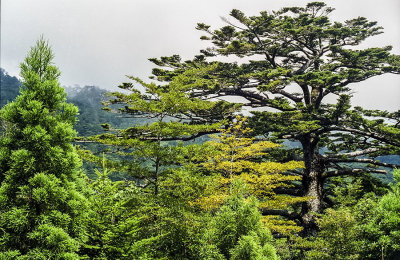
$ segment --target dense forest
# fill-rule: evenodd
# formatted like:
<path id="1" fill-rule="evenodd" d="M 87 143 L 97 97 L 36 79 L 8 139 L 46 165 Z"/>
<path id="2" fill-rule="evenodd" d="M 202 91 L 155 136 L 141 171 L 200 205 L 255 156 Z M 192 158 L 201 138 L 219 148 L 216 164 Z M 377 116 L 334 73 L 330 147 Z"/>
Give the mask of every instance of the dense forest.
<path id="1" fill-rule="evenodd" d="M 156 65 L 148 81 L 131 75 L 120 87 L 120 92 L 106 93 L 98 87 L 64 88 L 58 83 L 61 73 L 53 62 L 54 54 L 47 40 L 40 38 L 20 65 L 20 80 L 1 70 L 0 155 L 0 259 L 327 259 L 398 259 L 400 255 L 400 147 L 400 112 L 372 110 L 351 106 L 351 100 L 356 83 L 387 73 L 400 74 L 400 56 L 392 53 L 390 46 L 358 49 L 363 40 L 383 32 L 378 24 L 361 17 L 343 22 L 330 21 L 329 14 L 335 10 L 320 2 L 312 2 L 303 7 L 290 7 L 249 17 L 239 10 L 232 10 L 225 26 L 215 29 L 200 22 L 196 29 L 204 33 L 201 39 L 210 45 L 192 59 L 183 61 L 179 55 L 148 59 Z M 334 103 L 327 103 L 326 96 L 336 96 Z"/>

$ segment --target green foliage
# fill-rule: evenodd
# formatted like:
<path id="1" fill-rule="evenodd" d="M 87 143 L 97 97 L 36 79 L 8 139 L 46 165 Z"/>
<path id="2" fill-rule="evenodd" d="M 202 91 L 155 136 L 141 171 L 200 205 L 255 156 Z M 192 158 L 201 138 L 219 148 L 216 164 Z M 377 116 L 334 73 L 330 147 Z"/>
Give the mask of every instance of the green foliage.
<path id="1" fill-rule="evenodd" d="M 200 255 L 202 251 L 202 237 L 206 230 L 210 219 L 205 212 L 198 211 L 198 209 L 190 205 L 191 200 L 198 197 L 202 192 L 203 188 L 206 184 L 206 180 L 197 173 L 188 171 L 181 169 L 176 169 L 173 174 L 164 177 L 160 182 L 160 192 L 156 196 L 151 193 L 142 193 L 140 188 L 138 196 L 133 196 L 127 204 L 133 215 L 140 218 L 140 229 L 137 233 L 138 239 L 146 241 L 152 238 L 151 251 L 148 255 L 152 259 L 203 259 Z"/>
<path id="2" fill-rule="evenodd" d="M 110 172 L 106 167 L 103 159 L 103 172 L 96 170 L 97 175 L 97 179 L 91 183 L 91 189 L 92 193 L 89 198 L 91 209 L 86 230 L 88 235 L 88 239 L 80 253 L 94 259 L 116 259 L 127 258 L 144 259 L 150 253 L 148 248 L 156 238 L 140 239 L 137 234 L 140 229 L 140 218 L 132 214 L 131 208 L 127 205 L 131 199 L 137 195 L 137 189 L 134 184 L 127 182 L 112 182 L 109 178 Z"/>
<path id="3" fill-rule="evenodd" d="M 258 245 L 254 252 L 262 257 L 269 256 L 276 257 L 276 253 L 271 243 L 272 237 L 268 229 L 263 227 L 257 201 L 253 199 L 248 203 L 242 195 L 243 191 L 243 183 L 233 184 L 231 192 L 233 197 L 220 209 L 212 212 L 200 210 L 193 202 L 204 196 L 207 188 L 214 176 L 204 176 L 202 172 L 190 162 L 183 167 L 170 169 L 171 173 L 161 177 L 159 181 L 159 194 L 147 193 L 146 190 L 129 187 L 127 182 L 112 182 L 106 177 L 107 171 L 101 173 L 93 184 L 92 208 L 95 212 L 90 219 L 89 232 L 89 241 L 84 252 L 91 257 L 100 256 L 108 258 L 128 257 L 132 258 L 147 257 L 151 259 L 224 259 L 230 259 L 229 252 L 236 247 L 236 254 L 242 254 L 244 244 L 237 245 L 242 236 L 252 235 Z M 228 247 L 221 244 L 228 237 L 233 239 Z M 117 227 L 125 226 L 126 222 L 134 224 L 123 230 Z M 124 193 L 132 188 L 136 191 Z M 181 147 L 190 150 L 191 146 Z M 228 253 L 224 257 L 223 250 Z"/>
<path id="4" fill-rule="evenodd" d="M 263 226 L 257 203 L 254 198 L 245 199 L 242 194 L 242 187 L 238 187 L 237 194 L 227 200 L 223 206 L 217 211 L 211 223 L 211 227 L 207 239 L 208 243 L 213 243 L 227 259 L 263 259 L 271 257 L 267 259 L 278 259 L 275 249 L 271 246 L 272 236 L 269 230 Z M 245 184 L 238 182 L 233 185 L 241 186 Z M 235 193 L 235 186 L 232 191 Z"/>
<path id="5" fill-rule="evenodd" d="M 91 137 L 89 139 L 96 142 L 107 145 L 120 156 L 120 163 L 114 165 L 117 171 L 126 173 L 137 180 L 139 185 L 151 190 L 155 194 L 159 194 L 160 179 L 171 173 L 170 168 L 174 168 L 177 163 L 181 148 L 176 146 L 177 141 L 191 140 L 198 136 L 218 131 L 227 115 L 228 115 L 238 107 L 225 102 L 214 102 L 191 98 L 181 90 L 187 89 L 184 83 L 178 80 L 167 89 L 162 85 L 157 85 L 153 83 L 146 83 L 138 78 L 128 77 L 145 89 L 144 93 L 139 92 L 133 83 L 124 83 L 119 87 L 131 92 L 127 94 L 118 92 L 110 93 L 110 101 L 102 103 L 112 111 L 116 109 L 121 113 L 137 118 L 145 118 L 142 123 L 123 129 L 115 129 L 109 124 L 103 126 L 109 133 Z M 95 160 L 93 156 L 86 157 Z M 204 119 L 210 119 L 211 123 Z"/>
<path id="6" fill-rule="evenodd" d="M 378 259 L 395 257 L 400 251 L 400 237 L 398 233 L 400 220 L 399 187 L 399 183 L 397 180 L 392 186 L 389 192 L 380 198 L 371 193 L 365 195 L 354 202 L 351 198 L 354 198 L 353 194 L 347 192 L 339 191 L 339 197 L 344 202 L 346 198 L 354 203 L 341 203 L 341 206 L 335 209 L 328 209 L 319 217 L 318 224 L 320 231 L 316 238 L 309 238 L 309 240 L 301 245 L 313 249 L 306 253 L 307 258 L 312 259 Z M 399 174 L 397 169 L 394 173 L 397 179 Z M 347 187 L 350 190 L 354 187 Z"/>
<path id="7" fill-rule="evenodd" d="M 4 106 L 0 111 L 1 118 L 7 123 L 0 139 L 0 179 L 1 183 L 0 192 L 0 227 L 2 234 L 0 241 L 0 251 L 9 256 L 13 255 L 19 259 L 76 259 L 80 244 L 86 240 L 84 222 L 89 204 L 84 196 L 85 182 L 80 168 L 82 164 L 71 142 L 75 139 L 76 133 L 73 129 L 78 109 L 74 106 L 65 102 L 67 96 L 57 80 L 61 72 L 52 64 L 53 54 L 45 40 L 40 39 L 30 51 L 25 60 L 21 65 L 21 75 L 23 79 L 20 94 L 14 101 Z"/>
<path id="8" fill-rule="evenodd" d="M 279 259 L 276 254 L 275 248 L 271 244 L 266 244 L 261 248 L 260 242 L 258 238 L 255 234 L 252 234 L 247 236 L 242 236 L 239 240 L 237 245 L 232 251 L 232 255 L 231 260 L 249 259 L 253 260 L 270 259 Z"/>
<path id="9" fill-rule="evenodd" d="M 350 85 L 385 73 L 400 73 L 399 56 L 390 53 L 392 47 L 355 49 L 366 38 L 381 33 L 382 28 L 362 17 L 342 22 L 330 22 L 328 15 L 334 10 L 321 2 L 312 2 L 303 7 L 287 7 L 275 12 L 262 12 L 257 16 L 248 17 L 238 9 L 231 10 L 234 21 L 216 30 L 205 24 L 198 24 L 197 28 L 208 34 L 201 39 L 213 42 L 214 48 L 208 48 L 192 60 L 182 61 L 178 55 L 149 59 L 160 68 L 153 69 L 152 84 L 134 77 L 127 77 L 133 81 L 119 86 L 125 91 L 110 93 L 104 109 L 144 121 L 121 122 L 98 113 L 88 103 L 81 117 L 82 127 L 77 129 L 84 135 L 99 134 L 80 139 L 98 142 L 93 152 L 78 150 L 81 156 L 102 166 L 87 190 L 81 171 L 82 164 L 72 143 L 77 136 L 72 127 L 77 121 L 77 108 L 66 102 L 66 95 L 58 82 L 60 72 L 52 63 L 53 54 L 45 41 L 40 39 L 21 65 L 21 95 L 0 110 L 2 125 L 0 141 L 0 258 L 13 259 L 258 259 L 302 259 L 366 259 L 395 258 L 400 252 L 400 172 L 394 171 L 395 184 L 387 187 L 373 178 L 369 173 L 382 173 L 396 165 L 379 161 L 380 155 L 399 154 L 400 113 L 352 108 Z M 256 113 L 248 120 L 235 116 L 244 105 L 269 108 Z M 271 141 L 281 142 L 286 139 L 300 143 L 301 149 L 276 149 L 279 145 Z M 75 99 L 84 105 L 84 95 L 101 96 L 98 89 L 88 87 Z M 129 174 L 131 179 L 112 182 L 109 169 Z M 233 104 L 218 98 L 237 95 L 246 99 L 246 104 Z M 246 58 L 236 63 L 219 62 L 218 55 Z M 337 95 L 337 102 L 329 105 L 323 102 L 327 95 Z M 101 158 L 96 155 L 105 146 L 112 155 Z M 289 236 L 279 240 L 273 239 L 271 231 Z M 303 238 L 296 234 L 300 222 L 304 227 Z M 91 127 L 99 122 L 107 134 Z M 15 83 L 11 77 L 3 77 L 2 82 Z M 300 155 L 304 163 L 295 160 Z"/>
<path id="10" fill-rule="evenodd" d="M 395 184 L 393 184 L 389 193 L 385 195 L 379 200 L 378 209 L 379 210 L 377 215 L 375 218 L 375 225 L 378 225 L 381 232 L 381 236 L 378 241 L 383 253 L 389 255 L 389 256 L 395 253 L 399 254 L 400 252 L 400 189 L 400 173 L 399 169 L 394 171 L 395 180 Z"/>
<path id="11" fill-rule="evenodd" d="M 313 250 L 307 253 L 307 258 L 314 259 L 360 259 L 360 250 L 364 241 L 360 240 L 360 232 L 357 228 L 357 221 L 350 208 L 344 208 L 337 210 L 327 209 L 322 218 L 318 221 L 318 225 L 321 230 L 318 235 L 319 239 L 317 241 L 313 241 L 314 245 L 325 249 L 322 250 Z"/>

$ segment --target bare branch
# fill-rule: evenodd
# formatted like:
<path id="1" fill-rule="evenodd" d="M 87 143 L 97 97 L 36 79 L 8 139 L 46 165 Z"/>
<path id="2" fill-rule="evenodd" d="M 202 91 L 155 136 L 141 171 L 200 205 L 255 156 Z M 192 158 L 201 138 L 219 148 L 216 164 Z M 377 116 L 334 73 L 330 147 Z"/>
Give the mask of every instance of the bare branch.
<path id="1" fill-rule="evenodd" d="M 74 143 L 97 143 L 95 141 L 83 140 L 78 137 L 76 139 L 75 137 Z"/>
<path id="2" fill-rule="evenodd" d="M 220 91 L 221 94 L 239 96 L 243 97 L 249 101 L 251 106 L 265 106 L 269 107 L 274 108 L 281 111 L 292 111 L 295 109 L 293 108 L 283 108 L 277 105 L 271 104 L 271 99 L 270 99 L 261 93 L 257 93 L 252 91 L 248 91 L 238 88 L 225 88 Z"/>
<path id="3" fill-rule="evenodd" d="M 336 170 L 325 172 L 324 176 L 322 177 L 326 178 L 342 176 L 359 174 L 360 173 L 372 173 L 383 174 L 387 174 L 387 171 L 383 170 L 373 169 L 365 169 L 357 168 L 355 169 L 348 169 Z"/>
<path id="4" fill-rule="evenodd" d="M 349 132 L 354 134 L 358 134 L 372 138 L 376 139 L 376 140 L 384 142 L 395 146 L 399 146 L 400 144 L 400 143 L 390 139 L 386 138 L 385 136 L 378 133 L 372 132 L 368 132 L 357 129 L 346 127 L 342 127 L 336 126 L 338 127 L 334 127 L 326 128 L 326 130 L 331 131 L 338 131 Z"/>
<path id="5" fill-rule="evenodd" d="M 339 159 L 349 157 L 355 157 L 359 156 L 376 152 L 380 150 L 379 148 L 367 148 L 369 149 L 355 151 L 353 152 L 345 153 L 330 155 L 328 154 L 322 155 L 322 157 L 332 161 L 335 159 Z"/>
<path id="6" fill-rule="evenodd" d="M 262 208 L 261 211 L 262 215 L 277 215 L 285 217 L 289 219 L 296 220 L 300 220 L 301 218 L 300 214 L 298 214 L 298 213 L 285 210 L 281 210 L 273 209 Z"/>
<path id="7" fill-rule="evenodd" d="M 377 160 L 365 158 L 357 158 L 345 159 L 337 158 L 336 158 L 329 159 L 329 162 L 338 162 L 361 163 L 365 163 L 372 164 L 378 166 L 393 168 L 400 167 L 400 165 L 385 163 L 381 162 Z"/>
<path id="8" fill-rule="evenodd" d="M 290 99 L 295 102 L 301 102 L 303 99 L 303 97 L 300 97 L 293 94 L 287 92 L 282 89 L 278 89 L 276 90 L 270 91 L 275 94 L 280 94 Z"/>
<path id="9" fill-rule="evenodd" d="M 139 137 L 140 140 L 146 141 L 154 141 L 158 140 L 163 141 L 175 141 L 173 140 L 180 141 L 189 141 L 204 135 L 210 134 L 217 133 L 220 131 L 218 130 L 215 130 L 211 131 L 207 131 L 199 132 L 199 133 L 188 136 L 178 137 L 164 137 L 160 139 L 160 138 L 155 136 L 145 137 Z"/>
<path id="10" fill-rule="evenodd" d="M 295 196 L 303 196 L 303 191 L 301 189 L 295 188 L 277 188 L 273 191 L 277 194 L 281 194 Z"/>

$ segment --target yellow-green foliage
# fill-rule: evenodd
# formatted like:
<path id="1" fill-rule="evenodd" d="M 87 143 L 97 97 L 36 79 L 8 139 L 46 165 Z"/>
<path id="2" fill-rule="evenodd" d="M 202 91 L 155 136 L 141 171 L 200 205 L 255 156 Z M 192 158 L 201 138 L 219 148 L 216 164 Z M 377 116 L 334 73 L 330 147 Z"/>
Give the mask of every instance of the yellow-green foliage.
<path id="1" fill-rule="evenodd" d="M 204 196 L 197 200 L 194 204 L 206 210 L 216 209 L 230 196 L 230 191 L 231 183 L 237 180 L 243 181 L 248 187 L 248 194 L 257 197 L 260 201 L 260 208 L 277 209 L 285 209 L 292 205 L 307 200 L 303 197 L 297 197 L 276 194 L 274 190 L 278 188 L 289 188 L 293 187 L 292 181 L 298 181 L 302 178 L 296 175 L 284 174 L 288 171 L 304 167 L 302 162 L 296 161 L 291 161 L 284 163 L 273 162 L 263 159 L 267 154 L 268 150 L 277 148 L 281 145 L 267 141 L 256 142 L 254 137 L 246 137 L 246 134 L 250 133 L 251 129 L 244 127 L 246 119 L 238 116 L 232 126 L 222 131 L 221 135 L 213 135 L 215 140 L 205 143 L 215 148 L 213 152 L 207 155 L 207 161 L 202 165 L 207 169 L 215 174 L 212 183 L 209 184 L 209 196 Z M 297 227 L 293 221 L 289 222 L 280 218 L 269 216 L 264 219 L 266 224 L 275 231 L 286 232 L 289 230 L 299 231 L 299 227 Z"/>

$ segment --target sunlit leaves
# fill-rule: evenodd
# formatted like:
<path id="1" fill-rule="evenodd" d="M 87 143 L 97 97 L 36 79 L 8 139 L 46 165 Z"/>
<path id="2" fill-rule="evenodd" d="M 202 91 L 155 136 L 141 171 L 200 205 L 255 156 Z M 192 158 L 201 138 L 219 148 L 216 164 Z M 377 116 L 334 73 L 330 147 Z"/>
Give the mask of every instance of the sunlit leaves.
<path id="1" fill-rule="evenodd" d="M 229 128 L 222 131 L 221 135 L 214 135 L 215 141 L 209 141 L 205 145 L 212 146 L 214 150 L 209 155 L 205 163 L 201 165 L 216 175 L 211 178 L 212 181 L 205 191 L 206 196 L 202 196 L 194 202 L 192 204 L 204 209 L 209 210 L 216 209 L 230 196 L 233 183 L 242 182 L 247 186 L 246 193 L 250 194 L 259 199 L 261 208 L 278 209 L 285 209 L 294 204 L 306 201 L 308 198 L 301 197 L 285 196 L 276 194 L 275 190 L 279 188 L 293 188 L 292 182 L 300 180 L 299 176 L 287 174 L 285 172 L 304 167 L 302 162 L 294 161 L 283 163 L 272 162 L 261 159 L 266 156 L 271 149 L 275 149 L 280 145 L 266 141 L 260 142 L 255 142 L 253 138 L 245 137 L 252 130 L 244 126 L 245 118 L 237 117 L 237 121 Z M 277 220 L 271 218 L 270 226 L 276 230 L 283 231 L 284 229 L 285 221 Z M 299 230 L 295 226 L 289 230 Z"/>

